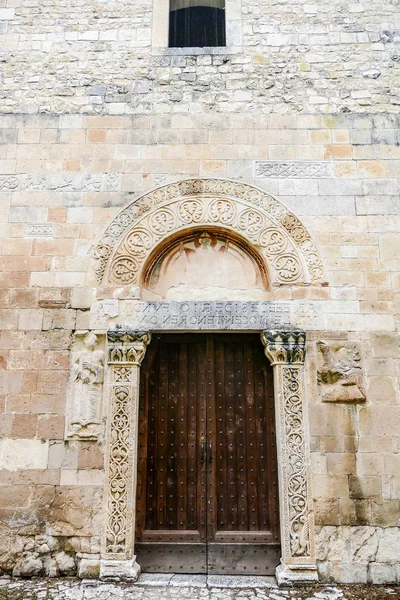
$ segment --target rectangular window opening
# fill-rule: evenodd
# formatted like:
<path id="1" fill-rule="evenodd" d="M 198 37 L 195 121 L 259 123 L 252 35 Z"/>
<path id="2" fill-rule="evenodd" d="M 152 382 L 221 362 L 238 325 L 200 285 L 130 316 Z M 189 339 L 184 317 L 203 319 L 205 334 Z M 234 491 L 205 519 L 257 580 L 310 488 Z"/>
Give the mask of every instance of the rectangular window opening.
<path id="1" fill-rule="evenodd" d="M 173 48 L 194 47 L 221 47 L 226 46 L 225 0 L 170 0 L 169 23 L 169 47 Z"/>

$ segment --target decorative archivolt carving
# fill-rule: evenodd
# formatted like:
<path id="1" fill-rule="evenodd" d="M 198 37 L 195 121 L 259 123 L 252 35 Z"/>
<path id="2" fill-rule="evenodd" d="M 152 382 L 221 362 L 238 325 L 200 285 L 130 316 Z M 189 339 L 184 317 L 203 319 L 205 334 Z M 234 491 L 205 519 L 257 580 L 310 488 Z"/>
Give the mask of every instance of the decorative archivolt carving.
<path id="1" fill-rule="evenodd" d="M 265 353 L 275 370 L 274 382 L 277 387 L 278 401 L 277 410 L 280 453 L 280 485 L 281 503 L 283 560 L 286 565 L 297 564 L 299 560 L 311 564 L 315 563 L 314 548 L 314 524 L 312 518 L 309 476 L 307 469 L 308 448 L 306 443 L 305 412 L 305 395 L 303 377 L 305 354 L 305 333 L 301 331 L 263 331 L 260 337 L 265 348 Z"/>
<path id="2" fill-rule="evenodd" d="M 306 283 L 321 284 L 325 282 L 324 270 L 316 247 L 310 235 L 300 221 L 278 201 L 260 189 L 234 181 L 211 179 L 192 179 L 161 187 L 143 196 L 124 209 L 114 220 L 106 230 L 101 241 L 94 250 L 94 256 L 97 260 L 96 274 L 99 282 L 117 285 L 133 285 L 141 283 L 145 264 L 157 246 L 172 235 L 189 229 L 217 227 L 247 240 L 257 251 L 265 263 L 272 284 L 287 285 Z"/>

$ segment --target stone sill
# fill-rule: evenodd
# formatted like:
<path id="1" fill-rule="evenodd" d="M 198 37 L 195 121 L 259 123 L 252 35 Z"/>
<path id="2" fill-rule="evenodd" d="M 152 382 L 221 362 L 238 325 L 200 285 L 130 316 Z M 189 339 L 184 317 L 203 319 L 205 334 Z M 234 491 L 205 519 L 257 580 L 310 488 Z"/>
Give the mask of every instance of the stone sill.
<path id="1" fill-rule="evenodd" d="M 219 55 L 227 55 L 238 54 L 244 51 L 241 46 L 229 46 L 225 47 L 195 47 L 173 48 L 152 48 L 152 55 L 175 56 L 196 56 Z"/>

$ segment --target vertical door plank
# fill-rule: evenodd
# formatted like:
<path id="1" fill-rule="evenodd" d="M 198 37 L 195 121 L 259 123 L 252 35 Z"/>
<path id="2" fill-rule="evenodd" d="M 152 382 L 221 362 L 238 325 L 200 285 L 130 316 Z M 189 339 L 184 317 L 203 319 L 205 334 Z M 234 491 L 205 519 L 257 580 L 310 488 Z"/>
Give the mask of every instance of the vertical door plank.
<path id="1" fill-rule="evenodd" d="M 187 473 L 188 449 L 188 411 L 189 407 L 188 372 L 188 364 L 187 343 L 181 343 L 179 353 L 177 371 L 178 386 L 177 395 L 177 411 L 176 434 L 177 439 L 176 448 L 177 456 L 176 467 L 177 471 L 176 475 L 177 481 L 177 504 L 176 508 L 177 514 L 177 530 L 187 530 L 187 512 L 188 508 L 187 487 L 188 471 Z"/>
<path id="2" fill-rule="evenodd" d="M 197 418 L 195 422 L 195 430 L 193 434 L 194 442 L 194 472 L 197 484 L 196 494 L 194 499 L 196 508 L 197 529 L 200 533 L 200 541 L 206 542 L 207 538 L 207 498 L 208 494 L 207 485 L 207 457 L 206 450 L 207 438 L 208 376 L 206 337 L 202 335 L 199 340 L 193 360 L 193 372 L 197 374 L 194 383 L 193 396 Z"/>
<path id="3" fill-rule="evenodd" d="M 279 541 L 280 537 L 279 516 L 278 476 L 275 416 L 275 408 L 273 388 L 273 375 L 272 368 L 264 369 L 264 379 L 266 403 L 266 414 L 265 419 L 268 439 L 267 460 L 267 467 L 266 488 L 268 496 L 268 525 L 273 534 L 275 540 Z"/>
<path id="4" fill-rule="evenodd" d="M 148 455 L 148 433 L 150 424 L 148 412 L 147 408 L 149 403 L 149 374 L 147 373 L 142 375 L 140 382 L 139 416 L 138 437 L 138 449 L 137 472 L 137 488 L 135 529 L 140 532 L 145 525 L 146 515 L 146 497 L 150 486 L 151 490 L 151 484 L 147 475 L 147 464 L 150 463 L 150 458 Z"/>
<path id="5" fill-rule="evenodd" d="M 246 341 L 244 346 L 245 395 L 246 447 L 247 502 L 248 502 L 247 510 L 248 518 L 248 531 L 257 531 L 261 528 L 259 526 L 258 509 L 259 505 L 258 486 L 258 468 L 259 448 L 257 443 L 255 399 L 254 386 L 255 382 L 254 377 L 254 364 L 253 345 Z"/>
<path id="6" fill-rule="evenodd" d="M 236 449 L 236 429 L 235 406 L 236 402 L 235 379 L 235 342 L 227 342 L 225 345 L 225 396 L 226 418 L 226 432 L 225 432 L 227 452 L 227 462 L 226 466 L 227 472 L 227 489 L 228 509 L 225 519 L 225 530 L 238 530 L 238 497 L 237 474 Z"/>
<path id="7" fill-rule="evenodd" d="M 136 537 L 140 538 L 140 533 L 144 528 L 155 528 L 157 517 L 157 488 L 156 484 L 157 478 L 157 416 L 158 394 L 158 364 L 155 359 L 158 348 L 158 339 L 153 339 L 152 345 L 146 353 L 146 363 L 147 367 L 142 370 L 140 382 L 139 416 L 138 452 L 137 497 Z"/>
<path id="8" fill-rule="evenodd" d="M 218 509 L 218 486 L 216 474 L 217 466 L 217 462 L 216 458 L 217 452 L 216 413 L 215 405 L 216 401 L 216 386 L 218 389 L 218 372 L 216 369 L 216 360 L 217 350 L 214 345 L 213 339 L 209 334 L 206 338 L 206 379 L 207 391 L 206 414 L 206 437 L 203 443 L 202 458 L 206 466 L 207 490 L 206 508 L 207 512 L 206 516 L 207 522 L 207 539 L 213 538 L 217 527 Z"/>
<path id="9" fill-rule="evenodd" d="M 168 387 L 167 410 L 166 422 L 167 438 L 167 443 L 166 454 L 167 458 L 166 513 L 166 525 L 165 529 L 172 530 L 177 530 L 177 458 L 178 450 L 177 445 L 178 441 L 177 430 L 178 408 L 178 358 L 180 349 L 178 344 L 170 344 L 168 350 L 169 354 L 168 359 Z"/>
<path id="10" fill-rule="evenodd" d="M 246 457 L 249 451 L 249 440 L 246 434 L 245 395 L 244 366 L 244 345 L 241 339 L 234 344 L 234 370 L 235 374 L 233 396 L 234 422 L 234 431 L 236 462 L 237 511 L 238 519 L 236 527 L 231 528 L 239 531 L 249 531 L 248 514 L 248 469 L 246 463 Z"/>
<path id="11" fill-rule="evenodd" d="M 168 388 L 169 348 L 163 341 L 160 345 L 160 358 L 159 371 L 160 391 L 158 411 L 158 415 L 157 466 L 158 487 L 157 502 L 157 530 L 167 530 L 166 500 L 167 488 L 167 449 L 168 439 L 167 430 L 168 408 Z"/>
<path id="12" fill-rule="evenodd" d="M 259 496 L 259 504 L 258 509 L 260 530 L 267 530 L 270 528 L 269 511 L 269 475 L 268 462 L 270 454 L 266 438 L 267 426 L 266 414 L 267 406 L 267 395 L 266 379 L 268 368 L 264 368 L 261 360 L 266 358 L 257 356 L 258 352 L 255 352 L 254 369 L 255 393 L 256 419 L 257 445 L 258 454 L 257 459 L 258 484 Z"/>
<path id="13" fill-rule="evenodd" d="M 226 420 L 225 368 L 225 358 L 224 345 L 214 339 L 215 357 L 214 361 L 215 375 L 215 390 L 214 394 L 215 408 L 216 433 L 215 444 L 215 478 L 216 482 L 215 489 L 217 516 L 217 520 L 214 530 L 223 530 L 227 528 L 228 508 L 228 479 L 227 458 L 226 429 L 227 425 Z"/>

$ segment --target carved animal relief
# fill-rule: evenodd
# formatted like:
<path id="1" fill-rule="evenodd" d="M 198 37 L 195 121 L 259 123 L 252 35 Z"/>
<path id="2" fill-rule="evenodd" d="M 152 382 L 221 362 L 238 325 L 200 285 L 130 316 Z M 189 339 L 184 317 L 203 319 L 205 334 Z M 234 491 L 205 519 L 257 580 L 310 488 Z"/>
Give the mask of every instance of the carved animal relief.
<path id="1" fill-rule="evenodd" d="M 322 399 L 325 402 L 360 402 L 365 401 L 366 397 L 363 381 L 363 375 L 360 352 L 355 344 L 341 344 L 331 345 L 324 341 L 318 341 L 319 366 L 317 374 L 317 379 Z"/>
<path id="2" fill-rule="evenodd" d="M 85 332 L 81 334 L 76 334 L 72 358 L 71 387 L 67 417 L 67 438 L 84 439 L 95 439 L 99 436 L 101 424 L 101 416 L 105 359 L 105 353 L 100 348 L 97 336 L 92 332 Z"/>

